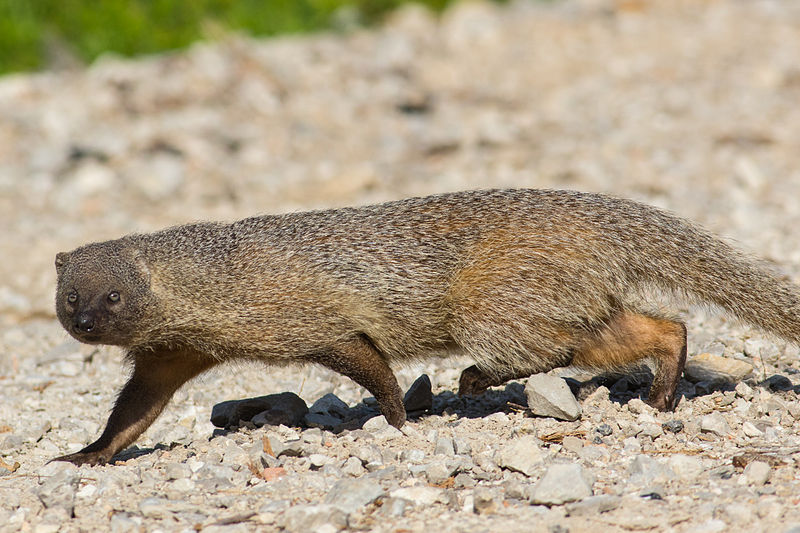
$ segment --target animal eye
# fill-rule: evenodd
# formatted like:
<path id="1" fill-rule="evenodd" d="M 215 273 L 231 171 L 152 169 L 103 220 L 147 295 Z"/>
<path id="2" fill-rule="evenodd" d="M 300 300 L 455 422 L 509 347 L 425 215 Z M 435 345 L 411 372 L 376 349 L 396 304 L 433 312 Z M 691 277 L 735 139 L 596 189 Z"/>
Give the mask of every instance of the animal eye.
<path id="1" fill-rule="evenodd" d="M 117 303 L 120 299 L 120 295 L 117 291 L 113 291 L 108 294 L 108 300 L 113 303 Z"/>
<path id="2" fill-rule="evenodd" d="M 77 303 L 78 297 L 77 293 L 73 292 L 72 292 L 68 294 L 67 298 L 67 302 L 71 304 Z"/>

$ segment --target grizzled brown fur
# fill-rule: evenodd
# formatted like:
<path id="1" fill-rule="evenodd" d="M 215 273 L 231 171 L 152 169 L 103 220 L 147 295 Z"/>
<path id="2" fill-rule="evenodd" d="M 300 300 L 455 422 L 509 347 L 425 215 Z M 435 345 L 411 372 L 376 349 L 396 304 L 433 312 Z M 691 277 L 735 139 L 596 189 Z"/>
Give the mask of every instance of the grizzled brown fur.
<path id="1" fill-rule="evenodd" d="M 406 420 L 400 391 L 390 365 L 460 349 L 476 362 L 462 374 L 459 393 L 475 394 L 506 381 L 568 365 L 620 369 L 647 359 L 655 363 L 655 377 L 648 400 L 665 411 L 675 406 L 675 391 L 686 358 L 686 330 L 682 323 L 647 312 L 640 302 L 650 289 L 657 288 L 720 306 L 741 319 L 796 343 L 800 338 L 799 288 L 778 278 L 766 267 L 690 223 L 653 207 L 602 195 L 549 190 L 496 190 L 446 194 L 363 207 L 255 217 L 229 224 L 199 223 L 88 245 L 57 256 L 58 283 L 56 307 L 61 324 L 79 341 L 123 346 L 134 368 L 98 441 L 62 459 L 78 463 L 103 463 L 132 442 L 149 426 L 181 384 L 221 362 L 244 358 L 272 363 L 316 362 L 350 377 L 373 393 L 388 421 L 399 428 Z"/>

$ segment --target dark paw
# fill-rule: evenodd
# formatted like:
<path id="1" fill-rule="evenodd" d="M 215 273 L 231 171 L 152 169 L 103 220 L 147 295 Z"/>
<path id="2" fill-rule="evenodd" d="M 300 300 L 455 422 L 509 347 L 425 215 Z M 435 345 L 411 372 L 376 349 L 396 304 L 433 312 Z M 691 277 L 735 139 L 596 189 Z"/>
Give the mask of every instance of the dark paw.
<path id="1" fill-rule="evenodd" d="M 388 423 L 398 429 L 402 427 L 406 420 L 406 412 L 404 407 L 402 407 L 402 402 L 399 408 L 385 409 L 387 410 L 382 409 L 382 413 L 386 419 Z"/>
<path id="2" fill-rule="evenodd" d="M 674 411 L 677 404 L 677 399 L 674 397 L 668 397 L 663 395 L 652 398 L 648 398 L 646 403 L 655 409 L 664 412 Z"/>
<path id="3" fill-rule="evenodd" d="M 90 465 L 92 466 L 106 464 L 111 458 L 107 453 L 95 451 L 96 452 L 81 452 L 83 451 L 62 456 L 52 459 L 48 462 L 60 461 L 69 462 L 75 464 L 76 466 L 85 465 Z"/>

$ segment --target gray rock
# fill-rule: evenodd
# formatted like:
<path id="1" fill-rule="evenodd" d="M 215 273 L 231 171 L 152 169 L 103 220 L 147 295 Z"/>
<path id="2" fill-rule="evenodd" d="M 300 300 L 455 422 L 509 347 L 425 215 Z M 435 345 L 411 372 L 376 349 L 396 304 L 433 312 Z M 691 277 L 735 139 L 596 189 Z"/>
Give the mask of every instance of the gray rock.
<path id="1" fill-rule="evenodd" d="M 641 452 L 642 447 L 640 442 L 634 437 L 628 437 L 623 440 L 623 451 L 630 453 L 637 453 Z"/>
<path id="2" fill-rule="evenodd" d="M 642 487 L 664 483 L 674 478 L 675 474 L 670 468 L 649 456 L 645 455 L 637 455 L 628 467 L 629 479 L 629 483 Z"/>
<path id="3" fill-rule="evenodd" d="M 470 488 L 475 486 L 476 484 L 475 480 L 469 475 L 465 472 L 461 472 L 455 476 L 454 481 L 454 486 L 457 488 Z"/>
<path id="4" fill-rule="evenodd" d="M 309 413 L 312 414 L 324 415 L 344 420 L 348 415 L 350 410 L 348 405 L 334 394 L 329 392 L 317 400 L 309 409 Z"/>
<path id="5" fill-rule="evenodd" d="M 404 397 L 403 402 L 407 412 L 412 413 L 426 411 L 432 408 L 433 399 L 431 382 L 429 377 L 424 373 L 410 386 Z"/>
<path id="6" fill-rule="evenodd" d="M 445 437 L 441 437 L 437 439 L 434 450 L 434 454 L 439 455 L 451 456 L 455 455 L 455 448 L 454 444 L 453 439 Z"/>
<path id="7" fill-rule="evenodd" d="M 391 497 L 385 499 L 381 508 L 381 514 L 388 517 L 402 517 L 405 513 L 407 506 L 407 500 Z"/>
<path id="8" fill-rule="evenodd" d="M 758 486 L 762 486 L 768 481 L 771 471 L 770 465 L 768 463 L 760 461 L 752 461 L 744 468 L 743 477 L 746 480 L 747 484 Z"/>
<path id="9" fill-rule="evenodd" d="M 602 436 L 609 436 L 613 433 L 613 429 L 610 425 L 603 423 L 605 424 L 601 424 L 595 428 L 595 432 Z"/>
<path id="10" fill-rule="evenodd" d="M 492 514 L 498 511 L 498 502 L 499 498 L 496 491 L 487 487 L 476 487 L 473 492 L 473 511 L 477 514 L 485 515 L 486 514 Z"/>
<path id="11" fill-rule="evenodd" d="M 389 427 L 388 423 L 383 415 L 379 415 L 381 416 L 376 416 L 369 419 L 363 424 L 362 428 L 366 431 L 376 433 Z"/>
<path id="12" fill-rule="evenodd" d="M 170 500 L 156 497 L 144 498 L 139 503 L 139 511 L 144 517 L 151 518 L 163 518 L 167 516 L 171 513 L 173 506 Z"/>
<path id="13" fill-rule="evenodd" d="M 764 435 L 764 432 L 761 430 L 750 421 L 744 421 L 742 425 L 742 430 L 746 437 L 760 437 Z"/>
<path id="14" fill-rule="evenodd" d="M 341 469 L 342 473 L 355 477 L 358 477 L 364 474 L 365 470 L 360 459 L 356 457 L 349 457 L 343 465 Z"/>
<path id="15" fill-rule="evenodd" d="M 359 459 L 363 465 L 374 464 L 382 465 L 384 461 L 382 456 L 381 449 L 377 446 L 373 444 L 368 444 L 357 447 L 353 452 L 353 456 Z"/>
<path id="16" fill-rule="evenodd" d="M 753 366 L 748 362 L 709 353 L 702 353 L 688 360 L 685 365 L 684 374 L 687 380 L 695 383 L 704 381 L 711 382 L 719 381 L 733 383 L 738 382 L 752 374 Z"/>
<path id="17" fill-rule="evenodd" d="M 565 451 L 572 453 L 578 454 L 584 446 L 584 442 L 581 438 L 573 436 L 565 436 L 562 442 L 562 446 Z"/>
<path id="18" fill-rule="evenodd" d="M 18 434 L 10 433 L 12 434 L 5 435 L 5 437 L 0 440 L 0 451 L 13 451 L 18 449 L 22 446 L 25 441 L 24 437 Z"/>
<path id="19" fill-rule="evenodd" d="M 531 435 L 525 435 L 503 446 L 495 455 L 494 459 L 498 466 L 525 474 L 526 476 L 530 476 L 534 475 L 538 467 L 544 463 L 545 456 L 540 447 L 540 441 Z"/>
<path id="20" fill-rule="evenodd" d="M 779 397 L 775 396 L 770 396 L 769 398 L 762 402 L 761 408 L 762 412 L 768 415 L 776 415 L 780 416 L 788 411 L 786 405 Z"/>
<path id="21" fill-rule="evenodd" d="M 778 374 L 774 374 L 765 380 L 762 384 L 767 386 L 771 391 L 787 391 L 792 389 L 793 387 L 791 380 L 785 376 Z"/>
<path id="22" fill-rule="evenodd" d="M 504 495 L 506 499 L 514 499 L 521 500 L 526 498 L 526 485 L 524 485 L 516 479 L 512 479 L 503 483 Z"/>
<path id="23" fill-rule="evenodd" d="M 771 364 L 775 364 L 780 358 L 781 352 L 773 341 L 771 342 L 764 339 L 751 338 L 744 341 L 744 353 L 750 358 L 758 360 L 759 359 Z"/>
<path id="24" fill-rule="evenodd" d="M 402 437 L 405 434 L 400 430 L 390 425 L 386 425 L 383 429 L 378 430 L 373 433 L 375 440 L 381 442 L 398 438 Z"/>
<path id="25" fill-rule="evenodd" d="M 342 424 L 343 420 L 339 418 L 324 414 L 310 412 L 304 416 L 303 421 L 304 425 L 312 428 L 333 429 Z"/>
<path id="26" fill-rule="evenodd" d="M 528 405 L 534 415 L 552 417 L 557 419 L 570 421 L 578 419 L 582 412 L 581 407 L 570 390 L 566 382 L 561 378 L 545 374 L 535 374 L 528 379 L 525 389 Z"/>
<path id="27" fill-rule="evenodd" d="M 605 447 L 590 445 L 585 445 L 577 452 L 578 458 L 584 461 L 588 464 L 592 464 L 599 460 L 605 460 L 610 456 L 610 452 Z"/>
<path id="28" fill-rule="evenodd" d="M 754 396 L 754 392 L 752 388 L 744 382 L 739 382 L 735 387 L 735 391 L 738 396 L 746 400 L 751 400 Z"/>
<path id="29" fill-rule="evenodd" d="M 212 408 L 211 421 L 216 427 L 224 428 L 238 425 L 240 420 L 251 421 L 257 426 L 266 425 L 276 425 L 297 426 L 308 412 L 308 408 L 303 399 L 290 391 L 276 394 L 241 400 L 231 400 L 217 404 Z"/>
<path id="30" fill-rule="evenodd" d="M 310 428 L 304 430 L 301 435 L 302 441 L 312 444 L 322 444 L 324 440 L 323 433 L 320 428 Z"/>
<path id="31" fill-rule="evenodd" d="M 308 458 L 312 468 L 318 469 L 322 467 L 331 462 L 331 458 L 326 455 L 318 453 L 309 454 Z"/>
<path id="32" fill-rule="evenodd" d="M 339 531 L 347 527 L 347 514 L 333 504 L 316 504 L 314 505 L 296 505 L 290 508 L 285 511 L 279 524 L 287 531 L 291 533 L 306 533 L 325 529 L 335 531 Z"/>
<path id="33" fill-rule="evenodd" d="M 642 425 L 642 430 L 640 435 L 648 436 L 655 439 L 661 436 L 664 432 L 661 425 L 654 423 L 648 423 Z"/>
<path id="34" fill-rule="evenodd" d="M 412 464 L 407 466 L 408 470 L 413 477 L 420 477 L 427 476 L 428 469 L 430 465 L 426 464 Z"/>
<path id="35" fill-rule="evenodd" d="M 703 463 L 701 459 L 697 457 L 679 454 L 675 454 L 670 457 L 668 461 L 668 465 L 677 476 L 683 480 L 690 481 L 696 479 L 703 471 Z"/>
<path id="36" fill-rule="evenodd" d="M 439 501 L 442 497 L 444 490 L 439 488 L 430 486 L 418 485 L 418 486 L 398 488 L 390 492 L 390 496 L 396 498 L 401 498 L 418 505 L 429 505 Z"/>
<path id="37" fill-rule="evenodd" d="M 384 494 L 382 487 L 377 483 L 368 479 L 360 478 L 358 479 L 344 479 L 337 482 L 330 490 L 325 498 L 324 503 L 333 505 L 346 514 L 350 514 L 360 508 L 371 503 Z"/>
<path id="38" fill-rule="evenodd" d="M 576 464 L 555 464 L 550 467 L 533 489 L 531 501 L 536 504 L 553 505 L 559 505 L 570 502 L 579 501 L 592 495 L 592 487 L 582 467 Z"/>
<path id="39" fill-rule="evenodd" d="M 304 444 L 302 440 L 298 439 L 289 440 L 284 442 L 280 437 L 273 433 L 269 433 L 267 436 L 267 441 L 269 449 L 267 453 L 271 451 L 271 455 L 276 458 L 281 456 L 296 457 L 303 455 L 304 449 Z"/>
<path id="40" fill-rule="evenodd" d="M 110 523 L 110 529 L 111 533 L 120 533 L 137 532 L 142 530 L 142 518 L 137 516 L 132 516 L 128 513 L 122 512 L 115 512 L 111 518 Z"/>
<path id="41" fill-rule="evenodd" d="M 195 483 L 191 479 L 185 478 L 174 480 L 171 484 L 170 482 L 169 488 L 180 493 L 185 493 L 193 491 L 196 487 Z"/>
<path id="42" fill-rule="evenodd" d="M 569 503 L 565 505 L 565 511 L 567 516 L 584 516 L 588 515 L 592 516 L 618 508 L 622 502 L 622 498 L 614 495 L 598 495 L 588 497 L 580 501 Z"/>
<path id="43" fill-rule="evenodd" d="M 457 465 L 455 464 L 449 465 L 443 461 L 439 461 L 423 465 L 425 468 L 425 475 L 429 483 L 436 484 L 442 483 L 449 479 L 457 469 Z"/>
<path id="44" fill-rule="evenodd" d="M 402 451 L 400 455 L 400 460 L 407 463 L 419 464 L 423 462 L 426 456 L 424 451 L 419 449 L 408 449 Z"/>
<path id="45" fill-rule="evenodd" d="M 714 412 L 702 417 L 700 423 L 700 428 L 703 433 L 711 433 L 723 437 L 728 435 L 731 431 L 729 426 L 723 415 L 718 412 Z"/>
<path id="46" fill-rule="evenodd" d="M 626 404 L 629 411 L 634 414 L 651 413 L 655 410 L 639 398 L 633 398 Z"/>
<path id="47" fill-rule="evenodd" d="M 189 478 L 192 473 L 190 468 L 187 464 L 183 463 L 177 463 L 171 462 L 166 464 L 165 469 L 165 476 L 166 480 L 176 480 L 180 479 Z"/>
<path id="48" fill-rule="evenodd" d="M 683 421 L 677 419 L 673 419 L 666 422 L 662 423 L 662 428 L 666 431 L 673 433 L 678 433 L 682 431 L 684 427 Z"/>
<path id="49" fill-rule="evenodd" d="M 457 437 L 453 439 L 453 444 L 455 453 L 459 455 L 470 455 L 472 451 L 470 443 L 465 439 Z"/>
<path id="50" fill-rule="evenodd" d="M 62 463 L 52 467 L 56 463 L 51 463 L 45 471 L 44 475 L 40 472 L 41 485 L 36 491 L 36 495 L 42 503 L 46 509 L 61 509 L 69 516 L 72 516 L 75 504 L 75 497 L 80 481 L 80 475 L 76 467 L 70 464 L 68 466 L 62 467 L 66 463 Z"/>

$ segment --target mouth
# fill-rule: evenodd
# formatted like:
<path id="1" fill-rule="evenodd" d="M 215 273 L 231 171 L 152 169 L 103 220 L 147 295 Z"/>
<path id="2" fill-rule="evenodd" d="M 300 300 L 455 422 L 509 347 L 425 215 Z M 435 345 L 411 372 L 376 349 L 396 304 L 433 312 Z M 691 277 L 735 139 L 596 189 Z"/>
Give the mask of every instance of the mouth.
<path id="1" fill-rule="evenodd" d="M 98 333 L 92 332 L 86 332 L 79 329 L 75 327 L 71 327 L 69 332 L 75 339 L 81 342 L 88 344 L 97 344 L 101 343 L 101 337 Z"/>

